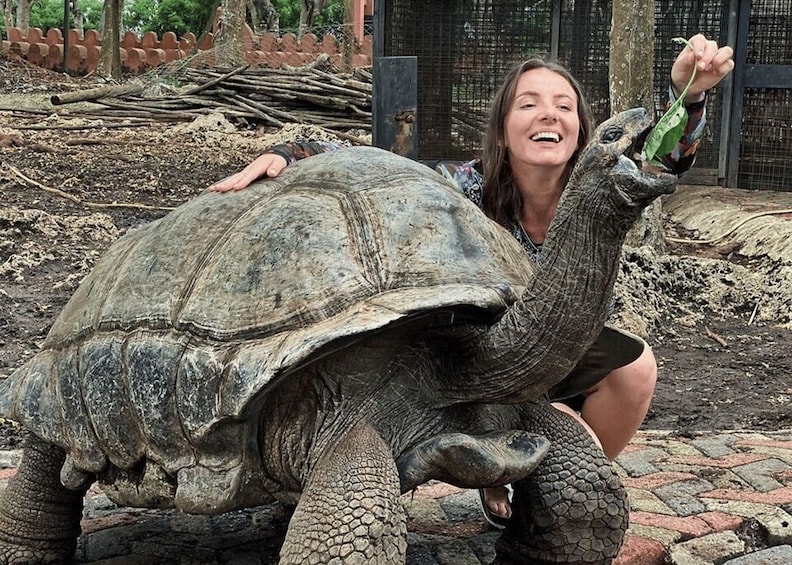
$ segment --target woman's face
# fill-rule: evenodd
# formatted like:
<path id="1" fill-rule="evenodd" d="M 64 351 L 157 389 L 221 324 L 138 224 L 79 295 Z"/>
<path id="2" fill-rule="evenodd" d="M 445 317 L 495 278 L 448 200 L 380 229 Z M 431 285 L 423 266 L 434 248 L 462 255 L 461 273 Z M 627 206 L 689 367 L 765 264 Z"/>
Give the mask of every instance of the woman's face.
<path id="1" fill-rule="evenodd" d="M 578 98 L 572 86 L 562 75 L 545 68 L 530 69 L 522 74 L 517 82 L 514 99 L 506 115 L 504 123 L 505 144 L 512 167 L 523 166 L 558 168 L 563 169 L 577 148 L 580 129 L 580 119 L 578 113 Z"/>

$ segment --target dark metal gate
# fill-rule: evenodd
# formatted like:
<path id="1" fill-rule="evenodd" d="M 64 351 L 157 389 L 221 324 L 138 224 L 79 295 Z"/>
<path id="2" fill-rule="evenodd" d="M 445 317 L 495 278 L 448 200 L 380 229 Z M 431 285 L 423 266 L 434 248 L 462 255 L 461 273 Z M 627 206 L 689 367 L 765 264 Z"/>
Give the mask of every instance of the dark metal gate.
<path id="1" fill-rule="evenodd" d="M 726 186 L 753 189 L 792 191 L 792 0 L 733 0 L 735 60 L 737 64 L 733 79 L 733 90 L 729 133 L 726 173 Z"/>
<path id="2" fill-rule="evenodd" d="M 533 54 L 551 55 L 566 65 L 581 83 L 598 121 L 610 114 L 608 79 L 609 32 L 611 21 L 610 0 L 434 0 L 431 4 L 417 0 L 376 0 L 374 56 L 417 56 L 419 157 L 423 159 L 445 158 L 468 159 L 478 153 L 489 103 L 504 73 L 515 63 Z M 713 90 L 708 108 L 708 126 L 696 165 L 688 181 L 773 190 L 792 190 L 792 27 L 792 0 L 732 0 L 723 3 L 712 0 L 656 0 L 655 69 L 655 110 L 661 113 L 673 59 L 680 48 L 671 39 L 677 36 L 689 37 L 698 32 L 735 46 L 737 67 L 732 77 Z"/>

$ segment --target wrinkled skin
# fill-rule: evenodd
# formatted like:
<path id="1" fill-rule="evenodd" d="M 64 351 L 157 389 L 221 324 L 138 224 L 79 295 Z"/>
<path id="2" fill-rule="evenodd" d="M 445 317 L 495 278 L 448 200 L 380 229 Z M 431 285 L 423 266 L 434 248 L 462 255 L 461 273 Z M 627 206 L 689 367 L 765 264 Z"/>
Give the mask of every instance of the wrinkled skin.
<path id="1" fill-rule="evenodd" d="M 212 514 L 278 499 L 296 505 L 281 553 L 282 562 L 403 563 L 406 549 L 406 517 L 398 496 L 430 478 L 467 488 L 515 484 L 514 516 L 496 546 L 499 563 L 609 563 L 619 550 L 627 525 L 627 495 L 604 455 L 575 420 L 549 407 L 544 394 L 566 376 L 601 332 L 625 234 L 648 202 L 673 188 L 674 177 L 643 172 L 627 157 L 651 123 L 645 111 L 636 110 L 614 117 L 600 127 L 580 158 L 545 242 L 549 261 L 533 267 L 513 239 L 428 169 L 376 149 L 355 149 L 305 160 L 278 178 L 232 196 L 205 194 L 165 218 L 120 239 L 81 286 L 53 326 L 41 352 L 0 386 L 0 415 L 16 419 L 33 433 L 24 451 L 23 464 L 0 501 L 0 563 L 53 563 L 67 560 L 75 548 L 83 492 L 96 479 L 116 503 Z"/>

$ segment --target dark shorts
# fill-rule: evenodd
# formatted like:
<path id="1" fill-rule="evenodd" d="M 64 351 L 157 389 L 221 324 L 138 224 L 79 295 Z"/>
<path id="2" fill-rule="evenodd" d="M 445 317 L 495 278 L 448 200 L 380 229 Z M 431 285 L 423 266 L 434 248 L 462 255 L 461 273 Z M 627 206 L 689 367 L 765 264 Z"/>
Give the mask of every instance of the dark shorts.
<path id="1" fill-rule="evenodd" d="M 586 397 L 586 392 L 611 372 L 627 365 L 638 359 L 644 350 L 644 343 L 640 338 L 622 330 L 606 325 L 603 330 L 589 350 L 584 355 L 568 376 L 548 392 L 551 401 L 564 403 L 579 413 Z"/>

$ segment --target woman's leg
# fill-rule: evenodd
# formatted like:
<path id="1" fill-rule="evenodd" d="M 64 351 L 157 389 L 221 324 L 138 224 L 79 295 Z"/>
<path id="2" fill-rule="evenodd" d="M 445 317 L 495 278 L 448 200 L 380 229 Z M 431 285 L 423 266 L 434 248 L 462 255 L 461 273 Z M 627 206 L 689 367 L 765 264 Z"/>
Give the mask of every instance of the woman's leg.
<path id="1" fill-rule="evenodd" d="M 657 377 L 657 364 L 651 348 L 645 344 L 642 354 L 636 361 L 613 371 L 587 392 L 580 414 L 583 420 L 599 441 L 606 456 L 612 460 L 617 457 L 633 437 L 642 423 L 648 411 L 654 391 Z"/>

